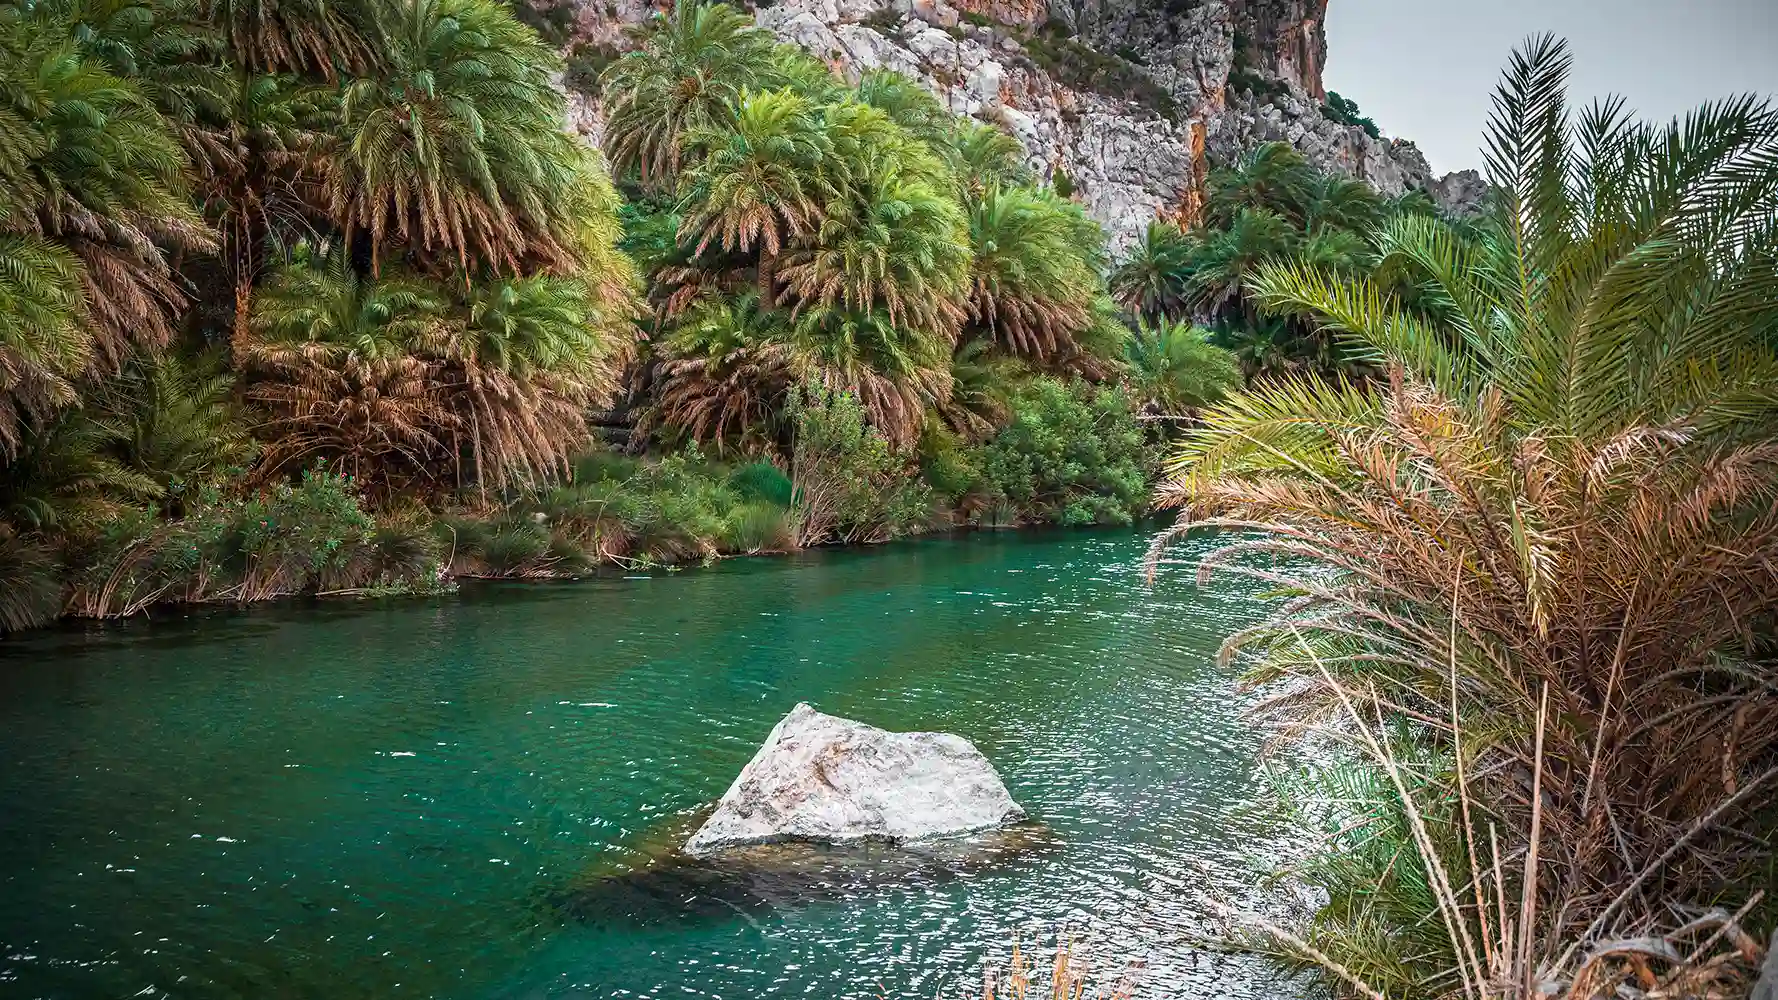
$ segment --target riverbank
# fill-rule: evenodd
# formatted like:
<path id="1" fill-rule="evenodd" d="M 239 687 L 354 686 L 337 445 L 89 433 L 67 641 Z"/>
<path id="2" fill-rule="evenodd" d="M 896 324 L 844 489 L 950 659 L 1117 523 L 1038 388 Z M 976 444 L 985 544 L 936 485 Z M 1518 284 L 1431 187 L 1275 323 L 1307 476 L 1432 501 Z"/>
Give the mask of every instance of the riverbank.
<path id="1" fill-rule="evenodd" d="M 831 394 L 797 409 L 797 433 L 782 459 L 724 462 L 692 446 L 648 458 L 596 451 L 575 460 L 559 479 L 494 495 L 467 493 L 423 502 L 400 494 L 373 496 L 347 472 L 317 464 L 293 481 L 254 489 L 240 476 L 173 491 L 158 505 L 113 506 L 102 523 L 73 522 L 68 531 L 0 534 L 0 576 L 13 585 L 13 627 L 64 618 L 107 620 L 132 617 L 161 606 L 249 604 L 292 597 L 431 594 L 468 579 L 557 580 L 578 578 L 603 566 L 627 569 L 707 563 L 725 558 L 874 543 L 937 531 L 1050 524 L 1128 524 L 1144 513 L 1163 441 L 1139 425 L 1127 396 L 1114 387 L 1040 379 L 1005 430 L 980 444 L 933 433 L 912 454 L 895 452 L 867 424 L 850 394 Z"/>

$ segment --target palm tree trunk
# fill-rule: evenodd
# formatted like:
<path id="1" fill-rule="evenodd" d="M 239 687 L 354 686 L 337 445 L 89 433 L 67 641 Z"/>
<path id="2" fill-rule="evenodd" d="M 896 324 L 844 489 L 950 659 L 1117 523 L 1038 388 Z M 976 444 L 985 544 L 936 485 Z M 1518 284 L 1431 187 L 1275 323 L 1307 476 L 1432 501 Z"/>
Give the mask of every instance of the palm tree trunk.
<path id="1" fill-rule="evenodd" d="M 758 279 L 763 307 L 769 310 L 777 308 L 778 300 L 777 277 L 777 256 L 767 251 L 762 251 L 758 269 Z"/>
<path id="2" fill-rule="evenodd" d="M 230 352 L 233 363 L 238 368 L 244 365 L 250 336 L 251 299 L 253 282 L 251 268 L 239 265 L 236 270 L 234 295 L 235 303 L 234 323 L 230 344 Z"/>

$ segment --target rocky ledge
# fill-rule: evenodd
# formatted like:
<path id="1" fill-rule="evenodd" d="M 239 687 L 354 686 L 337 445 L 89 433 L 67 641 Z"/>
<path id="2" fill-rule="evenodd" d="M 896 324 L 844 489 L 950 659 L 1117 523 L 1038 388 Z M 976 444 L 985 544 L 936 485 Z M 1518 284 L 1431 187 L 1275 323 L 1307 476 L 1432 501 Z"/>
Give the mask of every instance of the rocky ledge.
<path id="1" fill-rule="evenodd" d="M 734 847 L 795 841 L 832 844 L 878 841 L 895 843 L 981 832 L 1025 819 L 1024 810 L 1013 801 L 992 765 L 967 739 L 946 733 L 892 733 L 866 724 L 820 713 L 807 704 L 798 704 L 775 728 L 717 805 L 716 810 L 684 846 L 688 855 L 703 856 Z"/>

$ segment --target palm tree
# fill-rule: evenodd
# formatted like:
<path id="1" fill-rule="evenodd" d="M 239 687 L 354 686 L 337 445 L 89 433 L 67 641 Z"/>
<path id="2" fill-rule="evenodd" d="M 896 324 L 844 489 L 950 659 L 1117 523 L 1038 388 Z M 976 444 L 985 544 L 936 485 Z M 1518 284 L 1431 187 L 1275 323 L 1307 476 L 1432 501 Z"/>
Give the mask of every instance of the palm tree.
<path id="1" fill-rule="evenodd" d="M 1153 321 L 1182 317 L 1188 310 L 1192 295 L 1192 260 L 1196 240 L 1171 223 L 1156 221 L 1150 223 L 1140 241 L 1130 248 L 1128 254 L 1112 273 L 1109 282 L 1111 294 L 1120 306 L 1146 320 Z"/>
<path id="2" fill-rule="evenodd" d="M 685 137 L 698 130 L 712 128 L 730 121 L 745 92 L 769 89 L 778 84 L 774 48 L 769 35 L 755 29 L 749 19 L 729 6 L 689 0 L 676 0 L 672 10 L 638 29 L 639 48 L 614 62 L 601 82 L 607 111 L 605 150 L 619 173 L 635 170 L 645 190 L 659 192 L 671 190 L 681 171 Z"/>
<path id="3" fill-rule="evenodd" d="M 255 302 L 253 337 L 241 359 L 250 378 L 248 397 L 265 410 L 268 418 L 258 433 L 266 445 L 261 467 L 268 476 L 326 459 L 344 472 L 368 481 L 373 493 L 393 492 L 405 483 L 437 477 L 440 463 L 449 465 L 457 422 L 442 393 L 442 365 L 418 352 L 448 341 L 444 299 L 420 282 L 394 275 L 375 279 L 355 273 L 338 250 L 317 259 L 303 257 L 279 270 Z"/>
<path id="4" fill-rule="evenodd" d="M 1288 257 L 1298 244 L 1300 236 L 1285 217 L 1267 209 L 1241 208 L 1234 212 L 1226 229 L 1213 230 L 1194 245 L 1191 264 L 1192 284 L 1197 304 L 1212 315 L 1234 314 L 1250 323 L 1255 319 L 1249 294 L 1251 282 L 1263 264 L 1274 259 Z"/>
<path id="5" fill-rule="evenodd" d="M 775 308 L 778 300 L 777 263 L 787 244 L 813 236 L 825 202 L 833 193 L 828 162 L 833 148 L 814 107 L 807 99 L 787 90 L 745 95 L 730 126 L 701 129 L 691 134 L 688 145 L 705 151 L 702 159 L 684 176 L 682 243 L 695 242 L 694 255 L 701 255 L 713 244 L 725 251 L 759 254 L 758 276 L 764 307 Z"/>
<path id="6" fill-rule="evenodd" d="M 1141 322 L 1126 344 L 1126 359 L 1131 371 L 1132 393 L 1141 404 L 1159 414 L 1182 415 L 1193 413 L 1221 401 L 1240 382 L 1240 369 L 1232 353 L 1212 344 L 1212 334 L 1185 321 L 1152 325 Z"/>
<path id="7" fill-rule="evenodd" d="M 829 204 L 827 216 L 810 246 L 794 251 L 783 273 L 799 310 L 817 307 L 861 314 L 880 312 L 888 322 L 943 336 L 953 337 L 964 314 L 961 304 L 970 257 L 965 218 L 956 203 L 925 180 L 906 178 L 892 160 L 854 170 L 847 180 L 845 196 Z"/>
<path id="8" fill-rule="evenodd" d="M 39 539 L 19 532 L 0 521 L 0 634 L 43 626 L 54 620 L 62 605 L 62 586 L 55 554 Z"/>
<path id="9" fill-rule="evenodd" d="M 84 327 L 83 269 L 78 258 L 64 246 L 34 236 L 4 235 L 0 237 L 0 457 L 16 454 L 26 423 L 45 421 L 57 410 L 79 400 L 72 380 L 91 362 L 91 339 Z"/>
<path id="10" fill-rule="evenodd" d="M 1463 825 L 1482 839 L 1421 844 L 1400 870 L 1428 888 L 1417 911 L 1387 910 L 1374 885 L 1344 885 L 1315 926 L 1315 958 L 1283 941 L 1298 958 L 1360 968 L 1375 951 L 1379 927 L 1426 926 L 1438 945 L 1398 963 L 1402 995 L 1531 998 L 1574 978 L 1588 948 L 1628 927 L 1643 935 L 1668 924 L 1668 904 L 1735 902 L 1755 882 L 1778 772 L 1778 677 L 1749 625 L 1769 614 L 1778 580 L 1778 360 L 1771 337 L 1778 310 L 1778 112 L 1751 97 L 1709 104 L 1664 128 L 1636 123 L 1615 100 L 1572 114 L 1565 98 L 1566 46 L 1544 37 L 1516 55 L 1496 96 L 1486 156 L 1498 204 L 1475 240 L 1426 215 L 1399 215 L 1374 237 L 1387 265 L 1413 270 L 1437 310 L 1406 304 L 1373 279 L 1294 261 L 1262 265 L 1252 292 L 1268 310 L 1307 313 L 1392 374 L 1369 391 L 1310 376 L 1248 393 L 1215 410 L 1182 450 L 1161 499 L 1183 510 L 1178 530 L 1220 524 L 1260 535 L 1206 559 L 1300 594 L 1270 626 L 1231 641 L 1272 641 L 1278 654 L 1256 676 L 1294 680 L 1280 708 L 1298 720 L 1342 717 L 1385 771 L 1433 752 L 1458 764 L 1415 772 L 1426 794 L 1383 778 L 1398 812 L 1463 801 Z M 1633 963 L 1602 954 L 1588 959 L 1587 980 L 1606 996 L 1633 974 Z M 1243 554 L 1283 556 L 1276 569 L 1239 562 Z M 1300 559 L 1320 564 L 1306 575 L 1287 568 Z M 1502 875 L 1504 856 L 1527 859 Z"/>
<path id="11" fill-rule="evenodd" d="M 232 281 L 234 313 L 232 341 L 237 351 L 245 351 L 250 332 L 252 292 L 264 269 L 268 249 L 292 242 L 310 229 L 310 189 L 323 171 L 319 159 L 325 131 L 336 109 L 333 94 L 305 85 L 291 77 L 242 73 L 232 83 L 232 104 L 225 123 L 199 144 L 203 155 L 196 163 L 202 205 L 222 237 L 222 262 Z"/>
<path id="12" fill-rule="evenodd" d="M 183 298 L 167 261 L 167 249 L 202 249 L 209 241 L 185 195 L 185 157 L 173 130 L 141 89 L 85 56 L 76 41 L 79 11 L 68 6 L 0 7 L 0 136 L 0 321 L 0 456 L 17 450 L 22 419 L 40 418 L 76 400 L 71 380 L 94 366 L 113 366 L 136 345 L 165 343 Z"/>
<path id="13" fill-rule="evenodd" d="M 930 329 L 894 322 L 884 310 L 858 310 L 817 306 L 803 311 L 795 324 L 789 341 L 810 363 L 812 379 L 831 392 L 849 392 L 856 398 L 867 420 L 896 450 L 909 450 L 917 441 L 927 410 L 946 401 L 951 387 L 948 365 L 952 348 L 948 338 Z"/>
<path id="14" fill-rule="evenodd" d="M 1373 228 L 1382 221 L 1389 207 L 1369 184 L 1355 179 L 1333 175 L 1324 175 L 1316 178 L 1308 187 L 1302 210 L 1302 226 L 1312 234 L 1329 230 L 1363 232 Z M 1419 203 L 1411 200 L 1401 203 L 1411 207 Z"/>
<path id="15" fill-rule="evenodd" d="M 1231 167 L 1211 171 L 1205 216 L 1211 226 L 1224 227 L 1233 225 L 1240 210 L 1256 210 L 1276 213 L 1299 227 L 1307 222 L 1307 206 L 1314 197 L 1319 178 L 1301 154 L 1286 142 L 1268 142 L 1255 147 Z"/>
<path id="16" fill-rule="evenodd" d="M 1100 286 L 1104 238 L 1099 226 L 1085 216 L 1080 207 L 1040 188 L 989 189 L 970 205 L 970 236 L 974 252 L 970 306 L 972 319 L 1007 350 L 1041 363 L 1064 359 L 1078 351 L 1075 336 L 1092 322 L 1094 302 Z"/>
<path id="17" fill-rule="evenodd" d="M 1033 374 L 1021 360 L 1003 353 L 990 339 L 977 338 L 958 345 L 950 364 L 951 388 L 946 398 L 937 406 L 938 413 L 952 431 L 967 441 L 978 442 L 988 439 L 1011 420 L 1013 400 L 1018 390 Z"/>
<path id="18" fill-rule="evenodd" d="M 572 268 L 579 260 L 576 184 L 586 170 L 587 155 L 562 130 L 563 98 L 548 81 L 559 60 L 505 9 L 488 0 L 405 0 L 390 14 L 386 68 L 347 83 L 340 99 L 341 149 L 330 160 L 324 187 L 328 213 L 353 238 L 366 240 L 374 266 L 384 246 L 396 240 L 429 264 L 521 270 L 528 264 Z"/>
<path id="19" fill-rule="evenodd" d="M 934 150 L 945 150 L 959 129 L 956 118 L 922 83 L 894 71 L 878 69 L 865 72 L 854 89 L 855 99 L 883 112 L 910 136 Z"/>
<path id="20" fill-rule="evenodd" d="M 1013 188 L 1032 185 L 1035 179 L 1027 161 L 1027 152 L 1019 139 L 1000 128 L 970 120 L 956 120 L 947 143 L 941 149 L 947 149 L 959 182 L 960 193 L 966 197 L 978 197 L 989 187 Z"/>
<path id="21" fill-rule="evenodd" d="M 758 294 L 746 293 L 730 298 L 705 300 L 668 331 L 655 346 L 659 366 L 649 403 L 638 417 L 637 432 L 646 435 L 666 430 L 672 437 L 713 445 L 720 451 L 757 452 L 770 449 L 779 436 L 778 415 L 789 393 L 806 381 L 812 371 L 809 359 L 787 344 L 787 317 L 783 312 L 765 308 Z"/>
<path id="22" fill-rule="evenodd" d="M 110 450 L 123 468 L 156 482 L 169 512 L 176 514 L 186 493 L 198 487 L 216 483 L 250 465 L 257 451 L 249 433 L 248 417 L 235 399 L 236 380 L 213 355 L 187 358 L 173 352 L 139 357 L 97 391 L 92 402 L 93 417 L 110 435 Z"/>
<path id="23" fill-rule="evenodd" d="M 310 71 L 332 81 L 336 75 L 366 73 L 380 65 L 382 57 L 376 7 L 351 0 L 198 0 L 202 16 L 224 34 L 237 63 L 251 73 L 266 74 Z"/>
<path id="24" fill-rule="evenodd" d="M 611 324 L 602 319 L 593 292 L 580 280 L 537 276 L 516 279 L 492 278 L 471 284 L 465 319 L 441 354 L 447 361 L 441 378 L 446 404 L 454 413 L 469 454 L 474 481 L 482 487 L 531 482 L 568 469 L 571 460 L 592 445 L 586 411 L 609 403 L 629 344 L 615 339 Z"/>

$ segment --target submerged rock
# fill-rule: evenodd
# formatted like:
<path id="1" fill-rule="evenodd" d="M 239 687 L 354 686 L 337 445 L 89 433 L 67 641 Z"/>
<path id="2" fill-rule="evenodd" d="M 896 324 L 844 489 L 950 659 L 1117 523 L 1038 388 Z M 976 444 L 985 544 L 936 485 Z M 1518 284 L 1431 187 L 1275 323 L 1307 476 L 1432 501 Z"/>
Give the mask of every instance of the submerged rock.
<path id="1" fill-rule="evenodd" d="M 588 872 L 554 899 L 554 904 L 566 915 L 590 925 L 635 926 L 730 920 L 737 916 L 791 911 L 810 904 L 857 898 L 876 892 L 917 890 L 1025 866 L 1025 871 L 1061 846 L 1053 832 L 1037 824 L 1026 823 L 965 837 L 893 844 L 864 841 L 839 846 L 790 842 L 741 847 L 693 857 L 676 850 L 630 858 L 631 864 Z"/>
<path id="2" fill-rule="evenodd" d="M 696 857 L 738 846 L 797 841 L 831 844 L 882 841 L 895 843 L 978 832 L 1021 821 L 1026 813 L 1012 799 L 994 768 L 968 740 L 947 733 L 896 733 L 819 712 L 803 702 L 781 720 L 720 801 L 714 813 L 685 845 L 685 852 Z"/>

